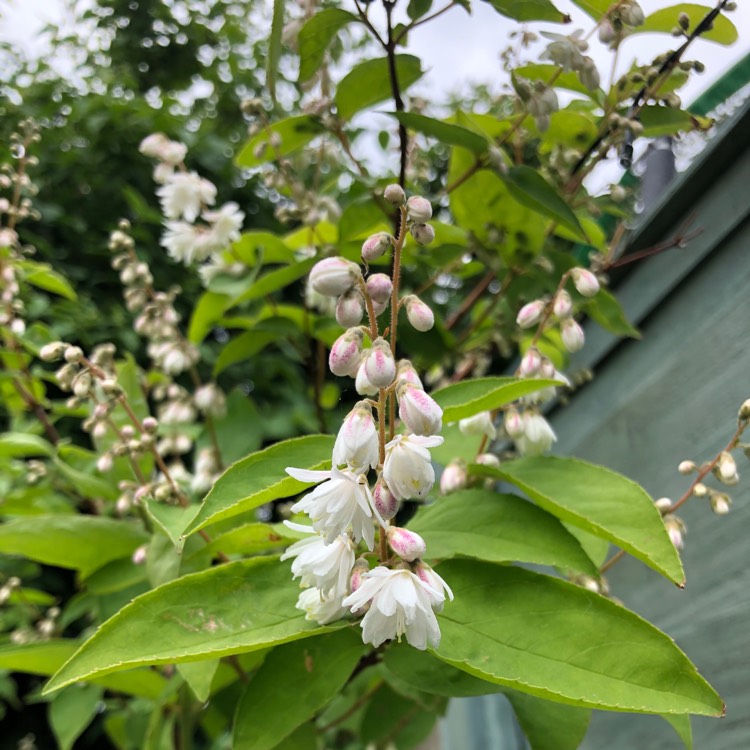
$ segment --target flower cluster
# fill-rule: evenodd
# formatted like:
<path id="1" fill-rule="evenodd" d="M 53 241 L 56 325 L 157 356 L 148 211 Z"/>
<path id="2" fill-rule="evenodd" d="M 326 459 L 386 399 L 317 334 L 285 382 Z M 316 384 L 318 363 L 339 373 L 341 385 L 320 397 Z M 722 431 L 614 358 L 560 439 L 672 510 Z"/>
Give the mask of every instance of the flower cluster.
<path id="1" fill-rule="evenodd" d="M 208 209 L 215 204 L 217 191 L 215 185 L 194 171 L 188 171 L 184 164 L 187 148 L 184 144 L 170 140 L 163 133 L 154 133 L 145 138 L 140 145 L 141 153 L 158 161 L 154 174 L 154 180 L 160 185 L 157 192 L 166 221 L 161 244 L 172 258 L 187 265 L 213 258 L 214 262 L 223 263 L 221 255 L 231 242 L 239 239 L 244 215 L 235 202 L 229 202 L 214 210 Z M 199 217 L 203 219 L 202 223 L 196 222 Z"/>
<path id="2" fill-rule="evenodd" d="M 337 298 L 335 313 L 339 323 L 349 328 L 332 346 L 328 364 L 335 375 L 352 377 L 358 394 L 379 397 L 358 402 L 344 420 L 334 444 L 331 471 L 310 471 L 289 467 L 286 473 L 302 482 L 320 484 L 291 507 L 293 512 L 307 514 L 313 525 L 286 524 L 308 536 L 291 546 L 281 559 L 295 558 L 291 570 L 304 588 L 297 606 L 321 624 L 341 618 L 348 612 L 362 616 L 363 641 L 376 645 L 405 635 L 409 643 L 420 649 L 437 646 L 441 637 L 435 614 L 441 610 L 446 596 L 453 596 L 446 583 L 422 559 L 427 549 L 420 535 L 392 524 L 402 500 L 425 498 L 436 482 L 429 449 L 441 444 L 442 410 L 427 392 L 409 360 L 395 360 L 395 326 L 391 325 L 390 342 L 378 334 L 377 317 L 389 305 L 405 308 L 409 322 L 418 331 L 430 330 L 435 321 L 431 310 L 413 294 L 398 298 L 398 292 L 389 276 L 378 272 L 365 278 L 359 265 L 337 256 L 320 260 L 311 270 L 309 284 L 317 295 Z M 401 229 L 399 238 L 381 232 L 366 239 L 362 248 L 363 263 L 380 257 L 390 249 L 400 254 L 407 228 L 416 242 L 429 242 L 435 233 L 426 222 L 431 216 L 430 202 L 416 195 L 408 200 L 399 185 L 390 185 L 385 192 L 385 199 L 400 209 Z M 391 423 L 391 440 L 385 441 L 388 400 L 396 400 L 403 433 L 398 435 Z M 377 524 L 380 564 L 371 570 L 366 556 L 357 557 L 359 546 L 374 550 Z M 357 327 L 367 309 L 370 327 Z M 372 488 L 368 475 L 373 471 L 376 475 Z M 377 425 L 372 410 L 377 409 Z"/>

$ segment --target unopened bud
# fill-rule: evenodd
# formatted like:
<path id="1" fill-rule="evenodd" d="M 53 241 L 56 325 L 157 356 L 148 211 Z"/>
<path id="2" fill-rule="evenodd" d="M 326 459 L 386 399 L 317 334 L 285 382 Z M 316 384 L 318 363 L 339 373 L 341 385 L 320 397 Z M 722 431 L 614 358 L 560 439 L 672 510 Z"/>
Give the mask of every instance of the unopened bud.
<path id="1" fill-rule="evenodd" d="M 445 495 L 466 488 L 468 478 L 466 467 L 463 461 L 459 460 L 454 460 L 449 463 L 443 471 L 440 480 L 440 488 L 441 494 Z"/>
<path id="2" fill-rule="evenodd" d="M 532 347 L 522 357 L 519 367 L 519 373 L 521 377 L 528 378 L 536 376 L 539 372 L 542 362 L 542 357 L 537 349 Z"/>
<path id="3" fill-rule="evenodd" d="M 708 487 L 701 482 L 694 484 L 692 492 L 693 495 L 697 497 L 705 497 L 708 493 Z"/>
<path id="4" fill-rule="evenodd" d="M 475 415 L 459 420 L 459 429 L 464 435 L 473 436 L 485 435 L 490 439 L 494 440 L 497 434 L 496 429 L 493 423 L 490 411 L 484 411 Z"/>
<path id="5" fill-rule="evenodd" d="M 373 385 L 368 379 L 365 366 L 367 351 L 362 356 L 361 363 L 357 370 L 355 378 L 355 389 L 358 394 L 362 396 L 370 396 L 377 395 L 379 391 L 379 388 Z"/>
<path id="6" fill-rule="evenodd" d="M 714 470 L 717 477 L 722 483 L 730 485 L 736 484 L 739 480 L 736 463 L 732 455 L 725 450 L 720 456 L 719 460 Z"/>
<path id="7" fill-rule="evenodd" d="M 679 526 L 673 525 L 667 525 L 667 531 L 670 539 L 675 548 L 679 550 L 684 549 L 684 531 Z"/>
<path id="8" fill-rule="evenodd" d="M 147 554 L 147 549 L 146 545 L 141 545 L 133 552 L 132 557 L 132 562 L 137 565 L 140 565 L 146 562 Z"/>
<path id="9" fill-rule="evenodd" d="M 724 515 L 729 512 L 731 505 L 731 500 L 728 495 L 721 493 L 715 493 L 711 498 L 711 505 L 713 512 L 719 515 Z"/>
<path id="10" fill-rule="evenodd" d="M 333 344 L 329 357 L 329 368 L 334 375 L 341 376 L 355 376 L 360 363 L 363 335 L 361 330 L 357 328 L 351 328 L 339 337 Z"/>
<path id="11" fill-rule="evenodd" d="M 398 362 L 396 378 L 399 382 L 404 381 L 412 384 L 421 389 L 424 389 L 423 384 L 416 370 L 410 361 L 403 359 Z"/>
<path id="12" fill-rule="evenodd" d="M 399 404 L 399 416 L 402 421 L 413 434 L 423 436 L 428 436 L 438 434 L 442 427 L 442 418 L 443 412 L 439 405 L 423 390 L 405 381 L 397 388 L 397 396 Z"/>
<path id="13" fill-rule="evenodd" d="M 364 363 L 367 378 L 372 385 L 378 388 L 384 388 L 390 385 L 394 381 L 396 373 L 396 368 L 395 361 L 390 346 L 382 337 L 378 337 L 372 344 Z"/>
<path id="14" fill-rule="evenodd" d="M 586 269 L 577 267 L 571 270 L 571 274 L 575 287 L 580 294 L 586 297 L 592 297 L 596 295 L 600 288 L 599 282 L 594 274 Z"/>
<path id="15" fill-rule="evenodd" d="M 59 360 L 64 353 L 67 347 L 65 343 L 58 341 L 44 345 L 40 351 L 39 356 L 43 361 L 52 362 Z"/>
<path id="16" fill-rule="evenodd" d="M 368 237 L 365 241 L 362 246 L 361 254 L 363 259 L 369 262 L 377 259 L 383 256 L 387 250 L 389 250 L 393 242 L 393 238 L 387 232 L 381 232 Z"/>
<path id="17" fill-rule="evenodd" d="M 358 265 L 341 257 L 330 257 L 322 260 L 315 264 L 311 270 L 309 277 L 310 284 L 315 291 L 325 296 L 339 296 L 349 290 L 356 282 L 361 273 Z"/>
<path id="18" fill-rule="evenodd" d="M 399 500 L 389 489 L 385 481 L 381 476 L 376 483 L 372 492 L 374 506 L 380 515 L 385 520 L 389 520 L 396 516 L 399 509 Z"/>
<path id="19" fill-rule="evenodd" d="M 407 317 L 412 327 L 421 332 L 429 331 L 435 324 L 434 314 L 430 307 L 415 295 L 407 295 L 402 301 L 406 308 Z"/>
<path id="20" fill-rule="evenodd" d="M 558 320 L 563 320 L 571 316 L 573 307 L 571 298 L 567 291 L 563 290 L 560 290 L 555 297 L 553 304 L 553 313 Z"/>
<path id="21" fill-rule="evenodd" d="M 529 328 L 535 325 L 541 320 L 545 307 L 545 302 L 542 300 L 535 300 L 522 307 L 518 314 L 516 321 L 518 326 L 523 329 Z"/>
<path id="22" fill-rule="evenodd" d="M 583 330 L 579 324 L 572 318 L 569 318 L 563 322 L 561 329 L 561 337 L 564 345 L 567 350 L 572 353 L 576 352 L 583 348 L 585 342 L 585 338 Z"/>
<path id="23" fill-rule="evenodd" d="M 432 207 L 430 201 L 420 196 L 412 196 L 406 201 L 407 211 L 407 220 L 418 224 L 422 224 L 429 220 L 432 216 Z"/>
<path id="24" fill-rule="evenodd" d="M 504 418 L 504 427 L 507 434 L 512 438 L 517 438 L 523 436 L 525 429 L 525 423 L 523 418 L 519 412 L 515 408 L 511 407 L 506 412 Z"/>
<path id="25" fill-rule="evenodd" d="M 661 512 L 665 512 L 669 510 L 672 506 L 672 502 L 670 498 L 666 497 L 662 497 L 654 501 L 656 508 Z"/>
<path id="26" fill-rule="evenodd" d="M 386 201 L 395 206 L 402 206 L 406 201 L 406 196 L 402 187 L 397 184 L 390 184 L 385 189 L 383 194 Z"/>
<path id="27" fill-rule="evenodd" d="M 687 31 L 690 25 L 690 18 L 688 14 L 682 11 L 678 16 L 678 23 L 680 27 L 683 31 Z"/>
<path id="28" fill-rule="evenodd" d="M 392 292 L 393 286 L 391 278 L 387 275 L 379 272 L 368 277 L 366 284 L 367 291 L 374 303 L 387 304 L 390 298 Z"/>
<path id="29" fill-rule="evenodd" d="M 642 25 L 645 21 L 645 16 L 642 9 L 638 3 L 633 0 L 622 4 L 619 9 L 622 21 L 629 26 L 635 27 Z"/>
<path id="30" fill-rule="evenodd" d="M 367 560 L 363 558 L 358 558 L 355 562 L 351 572 L 350 585 L 351 592 L 354 593 L 361 586 L 363 578 L 363 574 L 369 571 L 369 564 Z"/>
<path id="31" fill-rule="evenodd" d="M 143 419 L 142 425 L 145 432 L 154 434 L 158 428 L 158 421 L 154 417 L 150 416 Z"/>
<path id="32" fill-rule="evenodd" d="M 76 378 L 73 383 L 72 389 L 75 396 L 82 399 L 86 397 L 90 393 L 92 382 L 91 375 L 87 372 L 81 372 Z"/>
<path id="33" fill-rule="evenodd" d="M 106 452 L 99 457 L 96 464 L 98 471 L 102 473 L 107 473 L 112 470 L 113 464 L 113 458 L 110 452 Z"/>
<path id="34" fill-rule="evenodd" d="M 500 459 L 495 455 L 491 453 L 484 453 L 479 455 L 475 459 L 475 463 L 493 468 L 496 468 L 500 466 Z"/>
<path id="35" fill-rule="evenodd" d="M 691 473 L 697 469 L 696 464 L 692 461 L 686 460 L 679 463 L 678 470 L 679 474 L 687 475 Z"/>
<path id="36" fill-rule="evenodd" d="M 415 559 L 423 557 L 426 551 L 426 545 L 421 536 L 407 529 L 394 526 L 389 526 L 386 531 L 388 543 L 392 550 L 403 559 L 409 562 L 414 561 Z"/>
<path id="37" fill-rule="evenodd" d="M 611 22 L 605 18 L 600 24 L 598 34 L 600 41 L 605 44 L 609 44 L 615 37 L 615 30 Z"/>
<path id="38" fill-rule="evenodd" d="M 738 419 L 742 421 L 750 420 L 750 399 L 746 399 L 743 403 L 740 408 L 738 414 Z"/>
<path id="39" fill-rule="evenodd" d="M 83 357 L 83 352 L 81 348 L 76 346 L 70 346 L 65 349 L 64 356 L 65 361 L 72 364 L 78 364 Z"/>
<path id="40" fill-rule="evenodd" d="M 428 245 L 435 239 L 435 231 L 431 225 L 422 223 L 415 223 L 410 226 L 410 232 L 417 243 L 421 245 Z"/>
<path id="41" fill-rule="evenodd" d="M 351 328 L 359 324 L 364 316 L 364 303 L 361 293 L 355 288 L 338 298 L 335 313 L 336 320 L 339 325 L 347 328 Z"/>

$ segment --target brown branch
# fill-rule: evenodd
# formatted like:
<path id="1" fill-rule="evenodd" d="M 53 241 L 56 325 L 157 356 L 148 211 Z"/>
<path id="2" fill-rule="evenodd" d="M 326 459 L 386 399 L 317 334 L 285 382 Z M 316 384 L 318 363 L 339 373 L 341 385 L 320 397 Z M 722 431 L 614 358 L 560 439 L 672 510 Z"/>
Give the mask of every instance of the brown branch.
<path id="1" fill-rule="evenodd" d="M 447 318 L 445 325 L 446 329 L 451 330 L 461 318 L 470 310 L 496 277 L 496 271 L 490 270 L 482 278 L 474 288 L 467 296 L 458 309 Z"/>

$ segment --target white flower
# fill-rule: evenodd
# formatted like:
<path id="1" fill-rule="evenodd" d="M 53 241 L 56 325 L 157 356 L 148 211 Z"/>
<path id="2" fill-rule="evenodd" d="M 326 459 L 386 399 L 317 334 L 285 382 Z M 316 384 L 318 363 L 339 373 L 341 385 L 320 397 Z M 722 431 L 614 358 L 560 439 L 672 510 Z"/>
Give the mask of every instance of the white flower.
<path id="1" fill-rule="evenodd" d="M 153 175 L 153 180 L 157 183 L 162 185 L 167 183 L 173 176 L 175 171 L 173 166 L 165 162 L 161 162 L 154 168 Z"/>
<path id="2" fill-rule="evenodd" d="M 468 436 L 485 435 L 492 440 L 496 438 L 497 432 L 492 420 L 490 411 L 484 411 L 477 414 L 459 421 L 459 429 L 463 434 Z"/>
<path id="3" fill-rule="evenodd" d="M 207 383 L 196 390 L 194 394 L 194 402 L 198 409 L 203 413 L 214 417 L 221 418 L 226 415 L 227 410 L 225 393 L 214 383 Z"/>
<path id="4" fill-rule="evenodd" d="M 293 530 L 308 533 L 313 535 L 292 544 L 280 558 L 283 561 L 290 558 L 295 558 L 291 567 L 294 579 L 300 577 L 302 586 L 316 586 L 324 596 L 342 598 L 348 591 L 350 574 L 355 562 L 354 547 L 348 535 L 344 534 L 340 535 L 329 544 L 310 527 L 286 521 L 286 525 Z"/>
<path id="5" fill-rule="evenodd" d="M 552 445 L 557 439 L 555 434 L 551 427 L 544 417 L 536 412 L 527 411 L 524 415 L 524 433 L 516 439 L 516 445 L 521 455 L 536 456 L 543 454 L 550 449 Z"/>
<path id="6" fill-rule="evenodd" d="M 338 433 L 333 452 L 333 464 L 337 466 L 345 464 L 355 472 L 360 473 L 366 471 L 368 467 L 375 468 L 379 460 L 379 448 L 377 431 L 372 414 L 372 407 L 366 402 L 362 401 L 357 403 L 345 419 Z"/>
<path id="7" fill-rule="evenodd" d="M 377 647 L 388 640 L 406 635 L 407 641 L 417 649 L 424 650 L 429 645 L 435 649 L 439 645 L 441 634 L 433 608 L 433 601 L 444 602 L 444 596 L 413 573 L 406 569 L 392 570 L 380 566 L 363 575 L 363 582 L 359 589 L 344 599 L 342 604 L 355 612 L 370 604 L 369 608 L 361 622 L 363 641 Z"/>
<path id="8" fill-rule="evenodd" d="M 165 223 L 166 229 L 159 243 L 167 250 L 169 255 L 173 260 L 189 265 L 194 262 L 200 262 L 209 257 L 215 250 L 219 248 L 211 231 L 203 225 L 195 225 L 182 221 L 169 221 Z"/>
<path id="9" fill-rule="evenodd" d="M 442 611 L 446 592 L 451 602 L 454 598 L 453 592 L 443 578 L 435 572 L 430 566 L 420 560 L 414 567 L 414 571 L 418 578 L 430 587 L 433 591 L 437 592 L 437 596 L 430 592 L 433 609 L 438 613 Z"/>
<path id="10" fill-rule="evenodd" d="M 316 588 L 308 588 L 301 592 L 299 596 L 296 608 L 305 612 L 307 620 L 315 621 L 322 625 L 324 625 L 341 618 L 346 614 L 348 608 L 341 606 L 341 597 L 324 597 L 321 591 Z"/>
<path id="11" fill-rule="evenodd" d="M 399 405 L 399 416 L 409 430 L 416 435 L 433 435 L 441 430 L 443 412 L 439 405 L 424 390 L 408 382 L 403 382 L 397 389 L 397 394 Z"/>
<path id="12" fill-rule="evenodd" d="M 287 467 L 286 472 L 292 477 L 303 482 L 315 482 L 327 480 L 292 506 L 292 512 L 303 512 L 309 515 L 313 523 L 314 530 L 324 536 L 329 544 L 342 534 L 351 528 L 355 541 L 364 540 L 370 550 L 373 550 L 374 540 L 373 516 L 383 525 L 385 524 L 374 509 L 373 499 L 365 476 L 346 469 L 341 471 L 334 467 L 329 471 L 312 471 Z"/>
<path id="13" fill-rule="evenodd" d="M 240 238 L 240 230 L 244 221 L 245 215 L 239 208 L 238 204 L 234 202 L 228 202 L 216 210 L 203 212 L 203 219 L 211 224 L 211 231 L 213 239 L 217 246 L 222 248 L 235 241 Z"/>
<path id="14" fill-rule="evenodd" d="M 365 365 L 369 350 L 365 350 L 361 355 L 360 363 L 356 371 L 355 380 L 355 389 L 358 395 L 378 395 L 379 389 L 370 382 L 368 378 Z"/>
<path id="15" fill-rule="evenodd" d="M 438 436 L 398 435 L 386 445 L 386 454 L 383 471 L 383 476 L 391 491 L 398 499 L 423 498 L 428 494 L 434 483 L 435 477 L 430 454 L 427 448 L 439 446 L 443 443 L 443 438 Z"/>
<path id="16" fill-rule="evenodd" d="M 216 195 L 216 187 L 209 181 L 200 177 L 196 172 L 176 172 L 169 181 L 156 191 L 160 199 L 163 213 L 170 219 L 184 218 L 187 222 L 193 222 L 201 212 L 203 205 L 213 205 Z"/>

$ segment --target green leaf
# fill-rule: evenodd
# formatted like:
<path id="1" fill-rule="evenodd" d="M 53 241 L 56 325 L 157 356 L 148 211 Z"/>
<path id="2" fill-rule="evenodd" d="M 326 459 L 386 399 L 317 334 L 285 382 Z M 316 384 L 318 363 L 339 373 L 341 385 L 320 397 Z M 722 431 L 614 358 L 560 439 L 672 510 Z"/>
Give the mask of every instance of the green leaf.
<path id="1" fill-rule="evenodd" d="M 684 574 L 679 556 L 668 536 L 661 516 L 648 494 L 635 482 L 606 468 L 575 459 L 548 456 L 522 459 L 505 463 L 499 468 L 475 466 L 471 469 L 480 475 L 494 477 L 508 481 L 518 487 L 543 508 L 566 522 L 609 540 L 679 585 L 684 585 Z"/>
<path id="2" fill-rule="evenodd" d="M 475 153 L 480 154 L 488 151 L 489 141 L 481 135 L 467 128 L 415 113 L 403 112 L 389 112 L 388 114 L 396 119 L 402 124 L 408 128 L 433 138 L 444 144 L 463 147 Z"/>
<path id="3" fill-rule="evenodd" d="M 281 742 L 276 746 L 275 750 L 317 750 L 318 746 L 317 741 L 317 731 L 313 722 L 309 722 L 299 727 Z"/>
<path id="4" fill-rule="evenodd" d="M 261 231 L 248 231 L 242 233 L 241 238 L 232 244 L 232 254 L 238 258 L 249 267 L 259 264 L 284 263 L 291 263 L 295 261 L 294 252 L 278 237 L 271 232 Z"/>
<path id="5" fill-rule="evenodd" d="M 102 697 L 102 690 L 99 686 L 82 684 L 71 686 L 57 694 L 49 705 L 49 722 L 58 744 L 59 750 L 71 750 L 75 741 L 88 726 L 96 714 L 98 706 Z"/>
<path id="6" fill-rule="evenodd" d="M 324 707 L 343 687 L 365 650 L 361 637 L 352 628 L 302 641 L 297 641 L 275 648 L 266 658 L 250 682 L 238 704 L 234 726 L 232 747 L 236 750 L 270 750 Z"/>
<path id="7" fill-rule="evenodd" d="M 200 296 L 191 316 L 188 331 L 188 339 L 195 344 L 201 343 L 213 326 L 221 317 L 231 302 L 231 298 L 227 295 L 207 291 Z"/>
<path id="8" fill-rule="evenodd" d="M 440 565 L 440 573 L 459 596 L 447 605 L 440 619 L 442 640 L 436 656 L 478 677 L 546 699 L 585 707 L 644 713 L 692 713 L 715 716 L 723 715 L 723 702 L 669 637 L 621 605 L 571 583 L 516 567 L 456 560 Z"/>
<path id="9" fill-rule="evenodd" d="M 274 0 L 271 30 L 268 45 L 266 71 L 266 82 L 268 90 L 274 102 L 276 101 L 276 78 L 281 51 L 281 45 L 284 22 L 284 0 Z"/>
<path id="10" fill-rule="evenodd" d="M 687 33 L 692 33 L 695 28 L 712 9 L 711 7 L 692 3 L 680 3 L 679 5 L 671 6 L 658 10 L 646 17 L 644 24 L 636 29 L 636 33 L 651 32 L 659 32 L 671 35 L 672 29 L 678 25 L 678 16 L 684 12 L 690 17 L 690 23 Z M 708 40 L 724 45 L 730 45 L 738 40 L 738 32 L 736 26 L 725 14 L 719 13 L 713 21 L 711 29 L 702 33 L 699 38 L 703 40 Z"/>
<path id="11" fill-rule="evenodd" d="M 576 215 L 554 188 L 532 167 L 523 165 L 510 168 L 503 177 L 512 195 L 521 204 L 558 222 L 572 231 L 579 239 L 588 242 L 586 235 Z"/>
<path id="12" fill-rule="evenodd" d="M 641 110 L 639 118 L 644 128 L 642 136 L 652 138 L 667 135 L 674 135 L 683 131 L 706 130 L 714 123 L 710 118 L 694 115 L 686 111 L 658 105 L 646 105 Z"/>
<path id="13" fill-rule="evenodd" d="M 77 294 L 65 277 L 53 270 L 49 265 L 28 260 L 20 262 L 20 266 L 24 271 L 24 278 L 26 282 L 36 287 L 56 294 L 72 301 L 77 301 Z"/>
<path id="14" fill-rule="evenodd" d="M 600 289 L 596 296 L 583 304 L 582 308 L 590 318 L 603 328 L 617 336 L 625 336 L 637 339 L 641 339 L 641 334 L 628 320 L 617 298 L 606 289 Z"/>
<path id="15" fill-rule="evenodd" d="M 595 20 L 598 21 L 603 18 L 612 4 L 609 0 L 572 0 L 572 2 L 583 10 Z"/>
<path id="16" fill-rule="evenodd" d="M 8 645 L 0 646 L 0 669 L 44 676 L 53 675 L 76 651 L 81 644 L 71 639 L 59 639 L 22 645 Z M 163 692 L 167 681 L 157 672 L 147 669 L 136 669 L 128 672 L 105 676 L 92 682 L 115 691 L 153 700 L 158 698 Z"/>
<path id="17" fill-rule="evenodd" d="M 680 738 L 685 746 L 686 750 L 693 750 L 693 740 L 691 722 L 689 715 L 672 715 L 666 714 L 661 717 L 669 723 Z"/>
<path id="18" fill-rule="evenodd" d="M 297 263 L 270 271 L 256 279 L 252 279 L 250 287 L 245 291 L 237 295 L 231 302 L 232 306 L 245 302 L 261 298 L 288 285 L 306 275 L 316 262 L 315 257 Z"/>
<path id="19" fill-rule="evenodd" d="M 561 88 L 570 90 L 591 97 L 592 93 L 588 88 L 583 85 L 575 72 L 569 71 L 562 71 L 557 65 L 549 64 L 534 63 L 521 66 L 514 69 L 514 75 L 533 81 L 538 80 L 548 84 L 554 75 L 555 81 L 551 84 L 555 88 Z"/>
<path id="20" fill-rule="evenodd" d="M 258 449 L 262 443 L 262 437 L 264 433 L 264 427 L 255 402 L 239 390 L 234 390 L 227 397 L 227 414 L 223 418 L 214 420 L 214 427 L 217 435 L 220 452 L 225 465 L 231 464 L 249 453 Z"/>
<path id="21" fill-rule="evenodd" d="M 222 535 L 216 537 L 196 554 L 222 552 L 227 555 L 234 554 L 252 555 L 285 546 L 293 541 L 292 533 L 282 524 L 248 523 L 233 529 Z"/>
<path id="22" fill-rule="evenodd" d="M 409 0 L 409 3 L 407 7 L 407 15 L 413 21 L 418 19 L 428 13 L 432 6 L 432 0 Z"/>
<path id="23" fill-rule="evenodd" d="M 308 20 L 299 31 L 298 40 L 298 49 L 300 58 L 299 83 L 306 81 L 314 75 L 322 64 L 326 50 L 337 33 L 347 24 L 358 21 L 356 16 L 340 8 L 328 8 L 317 13 Z"/>
<path id="24" fill-rule="evenodd" d="M 305 619 L 305 615 L 295 608 L 299 587 L 292 582 L 289 567 L 273 558 L 256 558 L 225 564 L 171 581 L 136 598 L 101 626 L 96 632 L 52 678 L 43 692 L 48 693 L 80 680 L 86 680 L 136 666 L 195 661 L 257 650 L 330 631 L 330 627 L 322 627 Z"/>
<path id="25" fill-rule="evenodd" d="M 362 62 L 351 70 L 338 85 L 335 97 L 338 114 L 341 119 L 348 120 L 356 113 L 391 97 L 392 93 L 387 58 L 379 58 Z M 402 93 L 423 75 L 420 58 L 410 55 L 396 55 L 396 71 L 400 89 Z"/>
<path id="26" fill-rule="evenodd" d="M 285 468 L 291 466 L 308 469 L 320 469 L 330 463 L 334 437 L 323 435 L 311 435 L 280 442 L 235 463 L 219 478 L 205 499 L 196 518 L 184 533 L 190 534 L 210 524 L 252 509 L 270 501 L 294 495 L 309 485 L 296 480 L 285 474 Z"/>
<path id="27" fill-rule="evenodd" d="M 548 0 L 485 0 L 500 14 L 518 21 L 547 21 L 559 23 L 566 23 L 570 21 L 570 17 L 560 11 Z"/>
<path id="28" fill-rule="evenodd" d="M 262 130 L 247 142 L 236 158 L 237 167 L 252 168 L 260 166 L 266 162 L 285 157 L 301 148 L 323 132 L 324 127 L 317 119 L 309 115 L 299 115 L 279 121 Z M 273 147 L 268 144 L 269 135 L 276 133 L 281 140 L 279 147 Z"/>
<path id="29" fill-rule="evenodd" d="M 99 497 L 110 500 L 116 500 L 120 493 L 116 486 L 90 472 L 76 469 L 64 460 L 56 457 L 52 461 L 62 475 L 66 478 L 78 494 L 93 498 Z M 61 455 L 65 449 L 74 446 L 61 446 L 60 451 Z"/>
<path id="30" fill-rule="evenodd" d="M 171 505 L 148 498 L 145 502 L 145 508 L 148 515 L 156 525 L 170 540 L 174 546 L 181 550 L 184 543 L 183 534 L 188 525 L 194 520 L 199 510 L 199 505 L 190 505 L 183 507 L 176 505 Z"/>
<path id="31" fill-rule="evenodd" d="M 564 527 L 558 519 L 519 497 L 481 489 L 472 489 L 456 492 L 419 511 L 417 515 L 409 524 L 410 529 L 420 534 L 425 540 L 430 558 L 440 559 L 462 556 L 495 562 L 508 562 L 517 561 L 569 568 L 592 575 L 597 575 L 597 569 L 576 540 Z"/>
<path id="32" fill-rule="evenodd" d="M 443 410 L 443 420 L 447 423 L 463 419 L 487 410 L 491 411 L 544 388 L 563 384 L 557 381 L 540 379 L 535 380 L 506 377 L 487 377 L 468 380 L 447 386 L 432 393 L 433 397 Z"/>
<path id="33" fill-rule="evenodd" d="M 265 330 L 251 330 L 243 333 L 229 341 L 221 350 L 213 369 L 213 377 L 215 378 L 222 372 L 234 364 L 251 358 L 270 344 L 278 341 L 280 337 L 277 332 Z"/>
<path id="34" fill-rule="evenodd" d="M 531 745 L 532 750 L 576 750 L 587 730 L 591 714 L 591 710 L 546 700 L 510 689 L 481 679 L 441 661 L 428 652 L 421 652 L 408 646 L 394 644 L 387 651 L 384 658 L 385 667 L 401 681 L 415 690 L 451 697 L 466 697 L 502 693 L 508 698 Z"/>
<path id="35" fill-rule="evenodd" d="M 14 519 L 0 526 L 0 553 L 21 555 L 29 559 L 48 564 L 79 571 L 83 577 L 113 560 L 131 555 L 133 551 L 147 540 L 147 535 L 129 522 L 91 515 L 40 515 L 31 517 Z"/>
<path id="36" fill-rule="evenodd" d="M 0 435 L 0 457 L 5 458 L 11 458 L 35 456 L 50 456 L 55 452 L 50 443 L 42 438 L 32 434 L 17 432 L 7 432 Z"/>
<path id="37" fill-rule="evenodd" d="M 213 681 L 220 663 L 219 659 L 213 659 L 194 662 L 185 662 L 177 665 L 177 670 L 189 686 L 197 699 L 201 702 L 205 702 L 209 698 Z"/>

